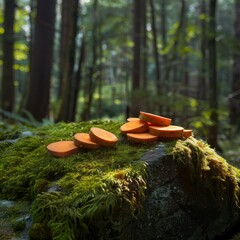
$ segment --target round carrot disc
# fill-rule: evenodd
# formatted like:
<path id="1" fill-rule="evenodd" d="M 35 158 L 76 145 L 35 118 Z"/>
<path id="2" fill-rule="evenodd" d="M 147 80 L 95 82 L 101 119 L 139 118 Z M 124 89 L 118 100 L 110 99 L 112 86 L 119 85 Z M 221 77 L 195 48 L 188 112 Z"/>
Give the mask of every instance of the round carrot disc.
<path id="1" fill-rule="evenodd" d="M 158 140 L 158 136 L 153 135 L 149 133 L 127 133 L 127 139 L 130 141 L 138 143 L 146 143 L 153 142 L 157 140 Z"/>
<path id="2" fill-rule="evenodd" d="M 188 129 L 184 129 L 183 132 L 183 137 L 185 138 L 189 138 L 187 137 L 193 136 L 193 134 L 192 130 Z"/>
<path id="3" fill-rule="evenodd" d="M 74 140 L 75 144 L 81 147 L 89 149 L 96 149 L 100 147 L 101 146 L 97 143 L 91 140 L 91 139 L 88 133 L 78 133 L 74 135 Z"/>
<path id="4" fill-rule="evenodd" d="M 66 157 L 74 154 L 79 152 L 80 148 L 74 144 L 74 141 L 60 141 L 51 143 L 47 146 L 47 150 L 54 156 L 59 157 Z"/>
<path id="5" fill-rule="evenodd" d="M 165 138 L 182 138 L 182 136 L 184 128 L 179 126 L 171 125 L 162 127 L 158 126 L 149 126 L 149 133 L 150 133 L 157 136 Z"/>
<path id="6" fill-rule="evenodd" d="M 124 124 L 120 127 L 121 132 L 126 134 L 127 133 L 141 133 L 146 132 L 148 131 L 148 127 L 147 123 L 138 119 L 138 120 L 128 122 Z"/>
<path id="7" fill-rule="evenodd" d="M 127 118 L 128 123 L 129 122 L 134 121 L 138 121 L 140 119 L 136 117 L 129 117 L 131 118 Z"/>
<path id="8" fill-rule="evenodd" d="M 169 118 L 164 117 L 157 115 L 145 112 L 140 111 L 139 119 L 144 121 L 149 122 L 156 125 L 161 126 L 167 126 L 171 124 L 171 119 Z"/>
<path id="9" fill-rule="evenodd" d="M 90 130 L 89 135 L 92 141 L 93 141 L 99 144 L 99 145 L 106 146 L 113 146 L 117 143 L 118 139 L 114 134 L 110 132 L 100 128 L 94 127 L 93 126 Z"/>

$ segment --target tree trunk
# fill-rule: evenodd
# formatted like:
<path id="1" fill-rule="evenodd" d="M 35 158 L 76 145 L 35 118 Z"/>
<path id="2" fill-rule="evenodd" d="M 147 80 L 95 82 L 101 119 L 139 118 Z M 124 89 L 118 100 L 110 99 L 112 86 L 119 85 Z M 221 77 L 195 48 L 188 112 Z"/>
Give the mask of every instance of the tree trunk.
<path id="1" fill-rule="evenodd" d="M 217 68 L 216 57 L 216 8 L 217 0 L 210 0 L 209 3 L 209 18 L 210 16 L 209 25 L 209 37 L 208 41 L 209 49 L 209 104 L 211 115 L 210 113 L 210 118 L 212 122 L 212 124 L 209 128 L 208 138 L 208 142 L 212 148 L 218 148 L 217 138 L 218 134 L 218 98 L 217 73 L 216 66 Z"/>
<path id="2" fill-rule="evenodd" d="M 32 62 L 30 72 L 30 87 L 29 94 L 27 100 L 26 106 L 26 110 L 30 112 L 36 119 L 40 121 L 44 118 L 48 116 L 49 110 L 50 87 L 50 83 L 52 67 L 53 46 L 54 38 L 55 9 L 56 5 L 56 0 L 37 0 L 37 13 L 35 25 L 34 39 L 32 53 Z"/>
<path id="3" fill-rule="evenodd" d="M 162 47 L 163 51 L 166 47 L 167 45 L 167 31 L 166 12 L 166 2 L 165 0 L 161 0 L 161 13 L 160 11 L 161 19 L 161 31 L 162 43 Z M 161 83 L 162 83 L 161 88 L 162 92 L 167 92 L 167 88 L 168 80 L 167 82 L 168 77 L 166 74 L 167 67 L 168 63 L 168 56 L 166 53 L 162 55 L 162 66 Z M 160 105 L 160 111 L 162 114 L 166 114 L 167 110 L 166 106 L 164 106 L 163 103 L 161 107 Z M 162 102 L 166 102 L 167 97 L 164 93 L 161 97 L 163 98 L 162 101 Z"/>
<path id="4" fill-rule="evenodd" d="M 236 127 L 237 131 L 239 131 L 240 129 L 240 117 L 239 119 L 240 113 L 240 2 L 239 0 L 235 0 L 235 23 L 234 27 L 235 35 L 235 49 L 233 59 L 233 73 L 231 87 L 231 93 L 229 97 L 230 99 L 230 124 Z"/>
<path id="5" fill-rule="evenodd" d="M 12 112 L 14 108 L 14 98 L 15 94 L 14 83 L 14 72 L 13 68 L 14 60 L 14 50 L 13 52 L 14 46 L 14 28 L 15 4 L 15 0 L 5 0 L 4 15 L 4 22 L 3 47 L 3 69 L 2 78 L 1 97 L 2 103 L 1 105 L 2 109 L 7 111 Z"/>
<path id="6" fill-rule="evenodd" d="M 32 55 L 34 33 L 34 20 L 33 16 L 37 15 L 36 14 L 36 4 L 37 6 L 36 0 L 30 0 L 30 7 L 29 20 L 28 25 L 29 23 L 30 33 L 29 46 L 28 57 L 29 55 L 28 61 L 29 59 L 29 66 L 30 70 L 32 69 L 33 57 L 34 59 L 33 53 Z M 29 93 L 30 89 L 30 73 L 28 73 L 26 78 L 22 95 L 22 99 L 21 101 L 20 108 L 22 111 L 25 107 L 26 106 Z M 22 114 L 24 115 L 24 111 L 23 113 L 21 111 L 21 115 Z"/>
<path id="7" fill-rule="evenodd" d="M 142 27 L 143 27 L 142 31 L 143 35 L 142 42 L 142 77 L 142 88 L 146 90 L 147 90 L 147 81 L 148 57 L 147 40 L 147 10 L 148 6 L 147 1 L 143 1 L 142 8 L 143 17 L 143 22 Z"/>
<path id="8" fill-rule="evenodd" d="M 92 62 L 90 67 L 89 67 L 87 79 L 88 79 L 86 90 L 85 102 L 83 107 L 82 116 L 82 120 L 85 121 L 90 119 L 91 117 L 91 109 L 94 91 L 96 86 L 95 85 L 96 75 L 95 75 L 97 68 L 96 64 L 97 62 L 97 52 L 98 40 L 97 36 L 98 22 L 98 0 L 94 0 L 93 5 L 93 19 L 92 38 Z"/>
<path id="9" fill-rule="evenodd" d="M 169 85 L 165 87 L 167 88 L 165 92 L 171 92 L 173 97 L 169 100 L 171 100 L 168 104 L 168 106 L 166 110 L 166 114 L 171 117 L 174 118 L 174 111 L 171 111 L 174 109 L 175 99 L 175 94 L 176 88 L 170 89 L 171 83 L 173 83 L 176 81 L 178 69 L 178 64 L 177 62 L 178 58 L 179 42 L 183 27 L 184 23 L 185 14 L 186 6 L 185 0 L 181 0 L 181 7 L 179 19 L 179 23 L 174 37 L 172 49 L 170 50 L 168 62 L 167 66 L 166 66 L 163 78 L 167 81 Z M 172 79 L 170 79 L 170 73 L 172 73 Z"/>
<path id="10" fill-rule="evenodd" d="M 141 36 L 142 30 L 142 22 L 143 24 L 142 17 L 142 11 L 141 13 L 142 7 L 142 0 L 134 0 L 134 9 L 133 30 L 133 39 L 134 43 L 133 52 L 133 58 L 132 79 L 132 93 L 130 110 L 130 114 L 133 116 L 137 116 L 139 115 L 140 107 L 139 103 L 138 98 L 139 91 L 141 87 L 141 42 L 142 34 Z"/>
<path id="11" fill-rule="evenodd" d="M 74 119 L 73 107 L 72 103 L 73 99 L 72 92 L 73 94 L 74 76 L 75 49 L 75 41 L 77 29 L 78 9 L 78 0 L 62 0 L 62 13 L 61 32 L 61 36 L 60 59 L 60 97 L 61 101 L 60 106 L 60 111 L 57 120 L 60 121 L 70 121 Z"/>
<path id="12" fill-rule="evenodd" d="M 76 113 L 77 110 L 77 106 L 78 96 L 79 91 L 82 80 L 82 69 L 85 58 L 85 37 L 83 34 L 82 41 L 82 42 L 80 50 L 80 54 L 79 58 L 78 67 L 77 71 L 75 75 L 74 84 L 75 84 L 73 88 L 73 100 L 72 105 L 73 103 L 72 109 L 73 107 L 72 112 L 75 113 Z M 75 115 L 74 113 L 74 118 L 70 120 L 73 121 L 75 121 L 75 118 L 76 114 Z"/>
<path id="13" fill-rule="evenodd" d="M 76 43 L 77 29 L 78 29 L 77 25 L 79 14 L 79 2 L 78 0 L 74 0 L 73 5 L 73 17 L 72 15 L 73 21 L 73 31 L 70 48 L 69 70 L 69 74 L 68 72 L 69 78 L 70 92 L 69 96 L 70 96 L 69 100 L 68 115 L 68 121 L 73 121 L 75 120 L 76 108 L 77 97 L 79 89 L 79 83 L 80 77 L 79 79 L 75 77 L 74 71 L 75 61 Z M 81 69 L 82 65 L 83 58 L 81 55 L 80 57 L 79 62 L 80 66 L 79 66 Z M 85 47 L 84 43 L 83 41 L 82 45 L 83 48 Z M 80 50 L 81 54 L 84 49 Z"/>
<path id="14" fill-rule="evenodd" d="M 200 5 L 200 13 L 201 35 L 201 64 L 199 77 L 198 84 L 198 99 L 201 100 L 206 100 L 206 71 L 207 73 L 206 64 L 206 46 L 207 48 L 206 39 L 206 0 L 201 0 Z"/>
<path id="15" fill-rule="evenodd" d="M 155 84 L 157 96 L 159 96 L 160 92 L 160 88 L 161 84 L 160 82 L 161 78 L 160 73 L 160 64 L 158 51 L 157 42 L 157 35 L 156 22 L 155 17 L 154 4 L 153 0 L 150 0 L 151 14 L 151 23 L 152 27 L 153 41 L 154 57 L 155 61 L 156 77 L 156 82 Z"/>

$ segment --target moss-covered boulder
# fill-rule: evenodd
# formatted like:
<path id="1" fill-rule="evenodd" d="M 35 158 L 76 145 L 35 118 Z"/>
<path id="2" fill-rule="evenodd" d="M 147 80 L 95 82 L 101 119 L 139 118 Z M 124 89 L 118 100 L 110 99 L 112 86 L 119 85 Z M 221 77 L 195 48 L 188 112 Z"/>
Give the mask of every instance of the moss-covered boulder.
<path id="1" fill-rule="evenodd" d="M 160 144 L 150 151 L 145 154 L 142 158 L 148 165 L 148 169 L 149 175 L 147 183 L 147 189 L 143 206 L 143 210 L 134 223 L 136 230 L 132 239 L 167 239 L 176 239 L 181 240 L 190 239 L 194 240 L 215 239 L 228 235 L 228 233 L 239 221 L 239 170 L 230 165 L 204 142 L 191 137 L 189 139 L 170 144 Z"/>
<path id="2" fill-rule="evenodd" d="M 93 122 L 70 123 L 59 123 L 54 125 L 28 129 L 33 135 L 23 137 L 11 144 L 6 144 L 4 136 L 0 151 L 0 198 L 15 201 L 23 200 L 29 202 L 31 221 L 31 225 L 27 230 L 30 240 L 45 239 L 130 239 L 187 239 L 193 237 L 193 239 L 213 239 L 218 233 L 226 231 L 235 221 L 238 217 L 238 199 L 239 195 L 238 176 L 238 170 L 231 166 L 203 142 L 193 138 L 183 141 L 142 145 L 130 144 L 119 132 L 120 123 L 109 121 L 91 121 Z M 57 158 L 50 155 L 46 148 L 49 143 L 62 140 L 72 140 L 75 133 L 82 132 L 88 132 L 92 126 L 103 128 L 117 135 L 119 141 L 114 148 L 102 148 L 95 150 L 82 150 L 77 154 L 64 158 Z M 14 220 L 12 231 L 19 228 Z M 22 221 L 21 226 L 25 226 Z"/>

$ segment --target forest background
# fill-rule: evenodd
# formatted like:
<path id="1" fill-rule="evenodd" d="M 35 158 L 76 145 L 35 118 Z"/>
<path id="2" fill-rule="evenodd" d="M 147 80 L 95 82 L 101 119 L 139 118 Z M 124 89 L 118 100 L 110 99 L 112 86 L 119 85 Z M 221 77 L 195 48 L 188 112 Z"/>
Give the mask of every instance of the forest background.
<path id="1" fill-rule="evenodd" d="M 97 0 L 0 0 L 0 7 L 0 116 L 1 126 L 8 126 L 13 123 L 37 126 L 62 121 L 85 121 L 93 119 L 110 119 L 124 122 L 128 116 L 137 117 L 141 110 L 172 118 L 174 123 L 194 130 L 195 135 L 204 139 L 213 147 L 220 150 L 228 145 L 239 146 L 240 138 L 237 137 L 240 130 L 240 0 Z"/>

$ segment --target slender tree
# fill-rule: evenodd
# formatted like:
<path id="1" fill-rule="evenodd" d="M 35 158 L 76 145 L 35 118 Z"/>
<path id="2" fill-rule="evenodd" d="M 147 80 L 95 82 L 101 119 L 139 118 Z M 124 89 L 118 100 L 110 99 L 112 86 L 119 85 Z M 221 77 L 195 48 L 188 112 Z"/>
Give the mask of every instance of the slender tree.
<path id="1" fill-rule="evenodd" d="M 61 35 L 60 50 L 60 107 L 60 111 L 58 117 L 58 121 L 70 121 L 74 120 L 75 115 L 74 108 L 74 95 L 73 97 L 74 90 L 73 88 L 75 84 L 74 81 L 77 79 L 74 76 L 75 55 L 77 27 L 78 13 L 78 0 L 63 0 L 62 3 Z"/>
<path id="2" fill-rule="evenodd" d="M 170 51 L 169 55 L 168 64 L 165 71 L 164 75 L 164 79 L 168 80 L 169 83 L 172 79 L 172 82 L 176 84 L 177 78 L 177 76 L 179 68 L 178 64 L 179 54 L 180 39 L 182 35 L 183 31 L 185 17 L 186 9 L 186 0 L 181 0 L 181 6 L 178 24 L 178 26 L 175 33 L 172 45 L 171 53 Z M 172 105 L 171 108 L 167 107 L 167 115 L 172 116 L 170 117 L 174 118 L 174 113 L 175 115 L 174 108 L 176 100 L 175 98 L 177 89 L 175 87 L 172 89 L 168 89 L 165 91 L 171 91 L 173 96 L 170 103 Z M 172 73 L 172 78 L 171 80 L 170 77 L 170 73 Z"/>
<path id="3" fill-rule="evenodd" d="M 151 16 L 151 22 L 153 38 L 153 44 L 154 54 L 155 64 L 156 78 L 156 82 L 155 86 L 156 86 L 157 95 L 159 95 L 160 91 L 160 82 L 161 78 L 160 71 L 160 63 L 158 49 L 157 42 L 158 44 L 157 33 L 156 24 L 155 13 L 155 9 L 153 0 L 150 0 Z"/>
<path id="4" fill-rule="evenodd" d="M 161 29 L 162 45 L 162 49 L 165 49 L 167 45 L 167 30 L 166 7 L 166 2 L 165 0 L 161 0 L 161 13 L 160 11 L 161 19 Z M 163 64 L 162 64 L 165 69 L 166 67 L 168 58 L 167 54 L 164 54 L 163 57 Z M 163 74 L 161 75 L 162 77 L 162 82 L 164 81 Z"/>
<path id="5" fill-rule="evenodd" d="M 80 87 L 81 87 L 82 77 L 82 72 L 83 66 L 85 59 L 85 45 L 86 45 L 85 41 L 85 37 L 83 34 L 80 50 L 80 54 L 78 62 L 78 66 L 74 79 L 74 83 L 72 91 L 72 97 L 71 106 L 72 118 L 70 118 L 70 121 L 74 121 L 76 117 L 77 105 L 78 96 Z"/>
<path id="6" fill-rule="evenodd" d="M 200 16 L 201 34 L 201 44 L 200 42 L 201 57 L 200 72 L 198 82 L 198 99 L 202 100 L 206 100 L 206 75 L 207 71 L 206 64 L 206 51 L 207 47 L 206 24 L 206 14 L 207 16 L 206 7 L 206 0 L 201 0 L 200 5 Z"/>
<path id="7" fill-rule="evenodd" d="M 3 67 L 1 93 L 1 105 L 0 107 L 4 110 L 12 112 L 14 108 L 14 98 L 15 94 L 14 83 L 14 72 L 13 68 L 14 58 L 14 28 L 15 4 L 15 0 L 5 0 L 4 3 L 5 3 L 4 8 L 4 22 L 3 47 Z"/>
<path id="8" fill-rule="evenodd" d="M 147 16 L 148 6 L 147 1 L 143 1 L 142 8 L 143 17 L 142 32 L 143 36 L 142 41 L 142 67 L 141 65 L 142 71 L 142 83 L 141 85 L 143 89 L 147 89 L 147 80 L 148 62 L 148 55 L 147 32 Z"/>
<path id="9" fill-rule="evenodd" d="M 240 117 L 239 119 L 240 113 L 240 2 L 239 0 L 235 0 L 235 22 L 234 26 L 235 36 L 235 49 L 233 59 L 233 72 L 231 85 L 230 104 L 230 124 L 236 127 L 239 132 L 240 128 Z"/>
<path id="10" fill-rule="evenodd" d="M 85 94 L 85 100 L 82 113 L 82 120 L 86 121 L 90 119 L 91 115 L 91 109 L 93 98 L 94 91 L 96 86 L 95 82 L 96 78 L 97 67 L 96 65 L 98 57 L 98 50 L 97 52 L 99 42 L 97 41 L 99 40 L 97 35 L 98 23 L 98 0 L 94 0 L 93 5 L 93 12 L 92 39 L 92 45 L 91 43 L 92 57 L 91 66 L 89 66 L 87 80 L 88 78 L 88 82 L 86 83 Z"/>
<path id="11" fill-rule="evenodd" d="M 217 71 L 217 67 L 216 40 L 216 10 L 217 0 L 209 0 L 209 18 L 210 16 L 209 25 L 209 36 L 208 40 L 209 54 L 209 104 L 211 115 L 210 113 L 210 118 L 212 122 L 212 124 L 209 128 L 208 139 L 208 141 L 211 147 L 218 149 L 219 148 L 217 140 L 218 132 L 218 100 Z"/>
<path id="12" fill-rule="evenodd" d="M 134 0 L 134 9 L 133 30 L 133 39 L 134 43 L 133 52 L 133 58 L 132 79 L 132 96 L 130 110 L 130 114 L 133 116 L 137 116 L 139 113 L 140 108 L 138 99 L 137 98 L 138 91 L 140 90 L 141 86 L 141 49 L 142 29 L 142 25 L 143 21 L 142 16 L 142 1 L 144 0 Z"/>
<path id="13" fill-rule="evenodd" d="M 56 5 L 56 0 L 37 0 L 37 14 L 35 22 L 35 26 L 33 42 L 32 56 L 31 60 L 32 60 L 30 72 L 30 88 L 27 100 L 26 106 L 26 110 L 30 112 L 36 119 L 40 121 L 44 118 L 48 116 L 49 110 L 50 87 L 50 83 L 52 67 L 53 46 L 54 38 L 55 9 Z"/>

